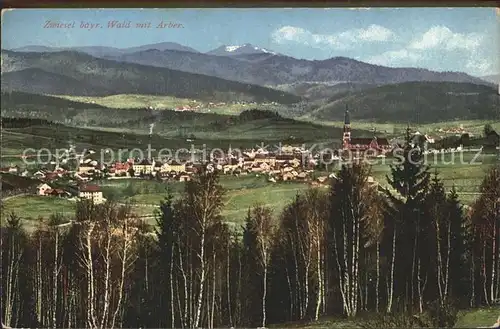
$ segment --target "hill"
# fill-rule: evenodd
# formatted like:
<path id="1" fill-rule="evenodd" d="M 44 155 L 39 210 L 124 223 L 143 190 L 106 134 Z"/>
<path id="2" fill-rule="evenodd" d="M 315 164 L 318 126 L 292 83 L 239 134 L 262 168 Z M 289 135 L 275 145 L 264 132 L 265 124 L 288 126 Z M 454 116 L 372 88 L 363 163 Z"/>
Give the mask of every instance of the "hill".
<path id="1" fill-rule="evenodd" d="M 480 77 L 484 80 L 497 85 L 500 84 L 500 74 L 494 74 L 496 75 L 491 75 Z"/>
<path id="2" fill-rule="evenodd" d="M 323 60 L 313 60 L 299 59 L 275 53 L 265 49 L 246 44 L 238 48 L 227 46 L 223 46 L 208 53 L 201 53 L 191 48 L 172 43 L 164 43 L 124 49 L 106 47 L 79 47 L 64 49 L 39 46 L 32 46 L 14 49 L 18 51 L 41 52 L 52 52 L 64 50 L 71 50 L 86 53 L 106 59 L 173 69 L 188 72 L 208 75 L 230 80 L 260 85 L 280 85 L 300 82 L 311 83 L 335 83 L 344 82 L 376 84 L 389 84 L 413 81 L 439 81 L 466 82 L 480 84 L 491 84 L 483 80 L 460 72 L 439 72 L 416 68 L 394 68 L 375 65 L 344 57 L 335 57 Z"/>
<path id="3" fill-rule="evenodd" d="M 18 189 L 28 189 L 32 188 L 40 183 L 40 181 L 35 179 L 29 178 L 7 173 L 0 173 L 1 192 L 6 192 Z"/>
<path id="4" fill-rule="evenodd" d="M 181 112 L 168 110 L 136 109 L 114 109 L 96 105 L 76 102 L 61 98 L 12 92 L 2 95 L 2 117 L 42 119 L 76 128 L 99 129 L 101 135 L 112 134 L 102 138 L 103 143 L 112 143 L 119 141 L 126 144 L 128 139 L 132 142 L 140 135 L 147 139 L 150 124 L 154 124 L 154 134 L 163 138 L 188 138 L 192 135 L 200 139 L 224 144 L 227 141 L 247 140 L 252 143 L 264 141 L 269 142 L 284 142 L 291 139 L 296 143 L 324 140 L 338 140 L 341 135 L 341 128 L 321 125 L 282 117 L 276 113 L 257 110 L 251 110 L 245 111 L 238 116 L 211 113 Z M 56 131 L 65 136 L 61 127 L 55 128 L 47 126 L 43 129 L 45 137 L 52 137 Z M 90 133 L 74 132 L 71 136 L 86 135 Z M 162 139 L 160 146 L 172 143 Z M 359 134 L 371 133 L 361 130 L 357 130 Z M 33 134 L 33 129 L 29 128 L 30 134 Z M 126 139 L 123 134 L 131 135 Z"/>
<path id="5" fill-rule="evenodd" d="M 98 96 L 104 96 L 113 92 L 105 88 L 100 88 L 76 79 L 59 74 L 44 71 L 38 68 L 29 68 L 23 70 L 3 73 L 2 76 L 1 87 L 4 92 L 20 90 L 27 91 L 38 94 L 50 94 L 73 95 Z"/>
<path id="6" fill-rule="evenodd" d="M 274 88 L 285 91 L 291 93 L 295 94 L 304 98 L 308 101 L 317 101 L 331 98 L 332 97 L 341 93 L 358 91 L 359 90 L 367 89 L 376 87 L 377 85 L 373 84 L 353 83 L 340 83 L 332 85 L 315 83 L 292 83 L 294 84 L 279 85 Z"/>
<path id="7" fill-rule="evenodd" d="M 377 122 L 401 122 L 428 123 L 459 119 L 464 120 L 500 120 L 500 97 L 495 89 L 487 86 L 465 83 L 437 82 L 409 82 L 398 84 L 388 85 L 359 91 L 342 93 L 331 98 L 327 104 L 319 107 L 308 114 L 309 117 L 322 120 L 342 120 L 347 105 L 349 108 L 353 119 L 373 120 Z"/>
<path id="8" fill-rule="evenodd" d="M 175 50 L 193 52 L 199 52 L 191 47 L 184 46 L 180 44 L 172 42 L 160 42 L 162 43 L 148 44 L 134 47 L 122 48 L 98 46 L 69 47 L 52 47 L 32 45 L 11 49 L 12 51 L 19 52 L 53 52 L 66 51 L 64 50 L 83 52 L 95 56 L 113 56 L 123 54 L 136 52 L 150 49 L 165 50 Z"/>
<path id="9" fill-rule="evenodd" d="M 264 87 L 232 81 L 210 76 L 184 72 L 176 70 L 115 61 L 93 57 L 87 54 L 69 51 L 45 53 L 20 53 L 8 51 L 2 51 L 2 80 L 5 73 L 10 73 L 8 83 L 2 84 L 2 90 L 15 90 L 32 93 L 36 93 L 31 81 L 21 82 L 29 75 L 22 71 L 28 69 L 38 69 L 38 75 L 42 75 L 40 71 L 48 72 L 42 76 L 55 78 L 45 89 L 50 94 L 56 94 L 57 89 L 69 79 L 80 81 L 86 85 L 95 88 L 101 88 L 106 94 L 123 94 L 132 93 L 137 94 L 160 95 L 215 101 L 226 101 L 241 100 L 262 102 L 269 101 L 287 104 L 297 102 L 301 99 L 294 95 Z M 73 96 L 85 96 L 85 92 L 81 91 Z M 69 87 L 78 92 L 77 86 Z M 8 85 L 9 81 L 14 81 L 15 85 Z"/>
<path id="10" fill-rule="evenodd" d="M 188 72 L 193 72 L 220 77 L 225 79 L 262 85 L 268 85 L 272 86 L 299 82 L 312 83 L 332 83 L 347 82 L 369 84 L 388 84 L 412 81 L 440 81 L 467 82 L 481 84 L 490 84 L 484 80 L 459 72 L 438 72 L 416 68 L 394 68 L 375 65 L 343 57 L 336 57 L 324 60 L 312 60 L 298 59 L 282 55 L 274 55 L 270 53 L 243 54 L 231 56 L 216 56 L 207 54 L 173 51 L 162 51 L 149 50 L 140 52 L 108 57 L 115 60 L 161 67 L 173 68 Z"/>

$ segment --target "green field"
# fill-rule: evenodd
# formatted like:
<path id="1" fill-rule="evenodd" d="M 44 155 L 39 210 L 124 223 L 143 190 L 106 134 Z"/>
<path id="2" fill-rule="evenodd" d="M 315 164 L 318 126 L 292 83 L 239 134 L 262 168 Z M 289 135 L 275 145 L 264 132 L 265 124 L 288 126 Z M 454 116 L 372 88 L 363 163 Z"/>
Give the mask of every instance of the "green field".
<path id="1" fill-rule="evenodd" d="M 468 328 L 489 327 L 496 322 L 497 319 L 500 315 L 500 309 L 497 307 L 492 307 L 488 308 L 484 308 L 465 310 L 459 312 L 457 321 L 455 324 L 454 328 Z M 333 329 L 338 328 L 369 328 L 363 322 L 363 318 L 369 318 L 373 316 L 370 314 L 363 314 L 357 319 L 350 320 L 339 318 L 335 318 L 329 317 L 316 321 L 297 323 L 291 323 L 281 324 L 278 326 L 269 325 L 270 328 L 312 328 L 310 329 L 331 328 Z"/>
<path id="2" fill-rule="evenodd" d="M 269 206 L 277 217 L 282 210 L 297 194 L 309 188 L 307 184 L 296 182 L 288 182 L 274 183 L 268 182 L 264 175 L 251 175 L 238 177 L 226 175 L 221 175 L 220 182 L 226 191 L 225 200 L 225 206 L 222 214 L 227 222 L 239 226 L 243 221 L 249 208 L 257 204 Z M 153 215 L 158 206 L 167 194 L 167 190 L 171 192 L 174 198 L 179 196 L 183 190 L 184 183 L 178 182 L 165 183 L 152 180 L 124 179 L 98 181 L 105 198 L 121 203 L 130 203 L 137 214 L 143 216 Z M 461 201 L 467 205 L 472 204 L 479 194 L 479 188 L 483 178 L 491 166 L 498 163 L 497 156 L 493 154 L 483 154 L 476 159 L 477 164 L 470 164 L 476 153 L 465 153 L 462 160 L 455 158 L 455 163 L 451 163 L 451 155 L 446 153 L 442 159 L 440 154 L 438 163 L 432 164 L 432 157 L 428 159 L 432 172 L 437 169 L 447 191 L 454 186 L 458 193 Z M 74 210 L 74 202 L 63 199 L 47 197 L 28 197 L 15 197 L 4 201 L 5 211 L 14 211 L 24 218 L 48 217 L 56 211 L 70 216 Z M 386 175 L 390 173 L 389 159 L 384 161 L 378 158 L 379 163 L 372 165 L 372 176 L 385 187 L 387 184 Z M 316 172 L 314 176 L 328 174 L 325 172 Z"/>
<path id="3" fill-rule="evenodd" d="M 476 135 L 482 135 L 484 131 L 484 126 L 489 123 L 495 131 L 500 131 L 500 119 L 498 120 L 460 120 L 423 124 L 411 124 L 411 128 L 419 131 L 422 133 L 427 133 L 433 136 L 439 134 L 438 129 L 446 129 L 463 127 L 467 131 Z M 398 134 L 402 134 L 407 127 L 407 124 L 391 123 L 377 123 L 369 121 L 363 121 L 359 120 L 353 121 L 351 119 L 351 128 L 356 129 L 372 131 L 373 130 L 391 135 Z M 340 128 L 344 126 L 344 121 L 320 121 L 321 124 Z M 300 119 L 309 122 L 320 122 L 303 115 Z"/>
<path id="4" fill-rule="evenodd" d="M 71 101 L 89 104 L 94 104 L 115 109 L 142 109 L 151 107 L 161 109 L 171 109 L 180 106 L 186 105 L 197 106 L 195 100 L 165 96 L 146 95 L 126 94 L 108 96 L 100 97 L 78 96 L 58 95 L 51 95 L 51 96 L 66 99 Z M 201 108 L 196 112 L 206 112 L 229 115 L 238 115 L 243 111 L 252 108 L 256 108 L 264 110 L 276 111 L 282 107 L 278 105 L 250 104 L 231 104 L 219 105 L 208 108 Z"/>
<path id="5" fill-rule="evenodd" d="M 249 175 L 238 178 L 233 176 L 221 176 L 221 185 L 226 189 L 225 204 L 222 214 L 227 222 L 236 225 L 242 224 L 249 208 L 257 204 L 265 205 L 273 209 L 275 215 L 279 214 L 286 204 L 293 200 L 296 194 L 308 188 L 307 184 L 290 182 L 276 183 L 269 183 L 264 176 Z M 141 216 L 149 216 L 153 215 L 159 204 L 167 196 L 167 188 L 176 199 L 183 191 L 184 183 L 179 182 L 165 183 L 134 179 L 104 180 L 98 184 L 102 187 L 104 197 L 123 204 L 126 203 L 130 204 L 136 213 Z M 75 202 L 64 199 L 50 197 L 28 196 L 11 197 L 3 202 L 6 213 L 14 212 L 24 219 L 30 221 L 39 217 L 47 218 L 54 213 L 61 213 L 67 216 L 73 216 L 75 208 Z"/>

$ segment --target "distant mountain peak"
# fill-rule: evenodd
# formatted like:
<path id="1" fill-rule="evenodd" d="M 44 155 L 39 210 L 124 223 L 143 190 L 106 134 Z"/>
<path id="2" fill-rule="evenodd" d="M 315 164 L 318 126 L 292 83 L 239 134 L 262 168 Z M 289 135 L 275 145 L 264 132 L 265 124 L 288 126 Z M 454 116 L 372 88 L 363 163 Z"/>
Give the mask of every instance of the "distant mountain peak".
<path id="1" fill-rule="evenodd" d="M 268 49 L 256 46 L 249 43 L 246 43 L 241 45 L 223 45 L 211 51 L 207 52 L 207 54 L 219 56 L 228 56 L 241 55 L 264 54 L 268 54 L 277 55 L 277 53 Z"/>

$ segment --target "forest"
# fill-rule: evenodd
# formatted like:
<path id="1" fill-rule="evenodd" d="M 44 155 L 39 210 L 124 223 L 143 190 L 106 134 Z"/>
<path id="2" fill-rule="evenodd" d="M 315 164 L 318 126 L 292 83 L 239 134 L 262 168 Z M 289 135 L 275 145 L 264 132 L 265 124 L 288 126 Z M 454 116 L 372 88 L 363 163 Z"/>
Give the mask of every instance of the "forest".
<path id="1" fill-rule="evenodd" d="M 481 194 L 470 208 L 464 209 L 455 190 L 446 193 L 438 173 L 424 163 L 422 153 L 407 141 L 403 162 L 392 167 L 387 179 L 392 188 L 386 191 L 369 182 L 370 167 L 360 163 L 345 164 L 327 189 L 310 189 L 299 195 L 275 218 L 265 205 L 256 205 L 248 210 L 244 226 L 238 229 L 227 226 L 221 213 L 224 193 L 216 173 L 202 172 L 186 184 L 182 196 L 175 200 L 167 193 L 158 213 L 156 227 L 146 225 L 126 206 L 108 202 L 99 206 L 86 201 L 78 204 L 74 218 L 65 218 L 56 212 L 47 224 L 28 234 L 23 228 L 21 219 L 14 213 L 1 214 L 5 223 L 1 235 L 1 294 L 2 324 L 8 327 L 81 328 L 140 327 L 144 328 L 261 327 L 334 315 L 355 318 L 363 313 L 377 314 L 381 317 L 404 315 L 411 319 L 404 326 L 452 327 L 457 309 L 495 305 L 500 298 L 500 166 L 492 167 L 484 178 L 480 190 Z M 427 321 L 424 314 L 432 314 Z"/>

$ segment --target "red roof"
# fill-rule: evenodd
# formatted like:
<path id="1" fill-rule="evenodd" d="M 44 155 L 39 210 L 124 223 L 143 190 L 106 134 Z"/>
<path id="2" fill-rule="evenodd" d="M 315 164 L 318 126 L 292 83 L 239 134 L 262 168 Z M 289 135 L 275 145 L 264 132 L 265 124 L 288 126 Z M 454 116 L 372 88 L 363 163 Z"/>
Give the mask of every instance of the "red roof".
<path id="1" fill-rule="evenodd" d="M 100 187 L 96 185 L 85 185 L 80 187 L 80 192 L 98 192 L 100 191 Z"/>
<path id="2" fill-rule="evenodd" d="M 115 163 L 114 165 L 114 169 L 119 170 L 128 170 L 130 166 L 129 167 L 129 163 Z"/>

